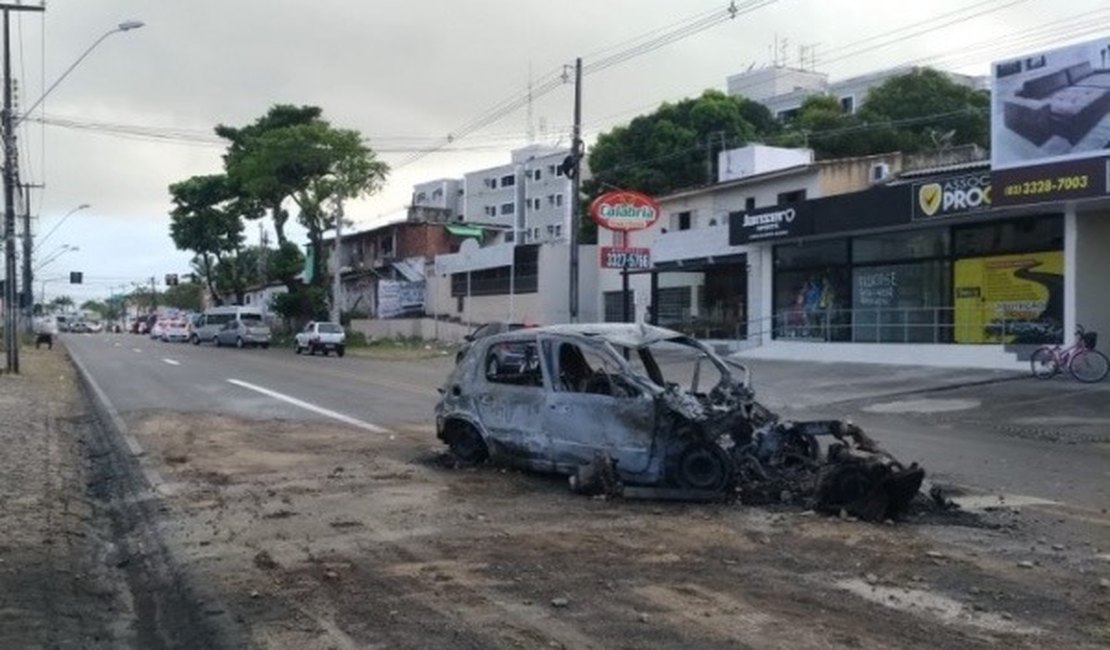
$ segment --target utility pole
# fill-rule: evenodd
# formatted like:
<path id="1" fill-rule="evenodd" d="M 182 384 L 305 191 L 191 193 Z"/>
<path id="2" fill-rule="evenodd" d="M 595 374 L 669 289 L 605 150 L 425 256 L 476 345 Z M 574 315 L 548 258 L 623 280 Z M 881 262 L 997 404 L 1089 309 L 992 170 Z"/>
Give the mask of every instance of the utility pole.
<path id="1" fill-rule="evenodd" d="M 22 299 L 26 301 L 26 305 L 21 305 L 24 309 L 27 330 L 31 330 L 33 311 L 33 277 L 32 262 L 33 242 L 30 213 L 31 207 L 30 190 L 45 187 L 42 185 L 25 183 L 21 186 L 24 188 L 23 225 L 22 291 Z"/>
<path id="2" fill-rule="evenodd" d="M 577 57 L 575 64 L 574 121 L 571 157 L 573 162 L 567 169 L 572 170 L 571 213 L 569 240 L 570 252 L 569 322 L 574 323 L 578 322 L 579 302 L 579 262 L 578 235 L 580 216 L 580 162 L 583 146 L 581 138 L 581 107 L 582 59 Z"/>
<path id="3" fill-rule="evenodd" d="M 45 11 L 43 6 L 27 6 L 16 4 L 0 4 L 0 8 L 3 12 L 4 85 L 3 98 L 3 109 L 0 115 L 0 127 L 2 134 L 4 163 L 3 167 L 5 248 L 5 294 L 4 298 L 5 316 L 4 334 L 6 354 L 6 368 L 9 373 L 19 373 L 18 304 L 16 286 L 16 255 L 14 194 L 17 162 L 13 124 L 11 59 L 10 38 L 10 15 L 12 11 Z"/>
<path id="4" fill-rule="evenodd" d="M 332 303 L 332 308 L 331 319 L 336 323 L 341 323 L 341 301 L 342 297 L 341 262 L 342 226 L 344 214 L 342 199 L 338 198 L 336 201 L 336 225 L 335 248 L 334 258 L 335 264 L 333 280 Z"/>

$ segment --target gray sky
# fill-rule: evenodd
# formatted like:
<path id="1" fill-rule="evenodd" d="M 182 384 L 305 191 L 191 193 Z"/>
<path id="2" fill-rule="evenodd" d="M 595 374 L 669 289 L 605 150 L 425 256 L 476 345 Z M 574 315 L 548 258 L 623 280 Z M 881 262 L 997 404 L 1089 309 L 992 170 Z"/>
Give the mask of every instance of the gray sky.
<path id="1" fill-rule="evenodd" d="M 582 55 L 587 66 L 631 39 L 727 6 L 726 0 L 566 0 L 554 3 L 531 0 L 377 0 L 52 0 L 44 17 L 32 13 L 13 20 L 13 77 L 19 80 L 23 106 L 29 105 L 95 40 L 124 20 L 142 20 L 146 27 L 108 37 L 58 87 L 43 105 L 48 126 L 31 120 L 19 131 L 22 178 L 47 187 L 33 194 L 32 214 L 40 215 L 34 232 L 42 236 L 79 203 L 93 206 L 68 218 L 39 250 L 40 261 L 62 245 L 79 246 L 39 271 L 49 297 L 65 292 L 79 301 L 171 272 L 187 272 L 190 254 L 175 250 L 168 236 L 168 184 L 199 174 L 219 173 L 223 148 L 211 132 L 215 124 L 245 125 L 277 103 L 318 105 L 333 125 L 360 130 L 392 166 L 527 87 L 530 75 L 538 81 Z M 724 86 L 727 75 L 770 63 L 776 35 L 791 65 L 798 65 L 798 45 L 816 45 L 816 68 L 835 79 L 925 59 L 941 68 L 986 75 L 991 60 L 1110 33 L 1110 12 L 1104 0 L 935 0 L 915 4 L 881 0 L 780 0 L 585 78 L 584 120 L 590 137 L 665 102 Z M 522 109 L 441 151 L 395 170 L 380 195 L 347 208 L 360 228 L 381 223 L 407 203 L 412 184 L 507 162 L 510 148 L 526 144 L 527 113 Z M 567 143 L 572 114 L 572 88 L 566 84 L 534 102 L 532 114 L 537 141 Z M 1083 34 L 1066 24 L 1052 31 L 1052 22 L 1086 14 L 1083 25 L 1102 32 Z M 56 279 L 72 270 L 83 270 L 87 283 L 79 288 Z M 892 31 L 962 9 L 965 13 L 902 32 Z M 257 225 L 250 225 L 250 240 L 257 241 Z"/>

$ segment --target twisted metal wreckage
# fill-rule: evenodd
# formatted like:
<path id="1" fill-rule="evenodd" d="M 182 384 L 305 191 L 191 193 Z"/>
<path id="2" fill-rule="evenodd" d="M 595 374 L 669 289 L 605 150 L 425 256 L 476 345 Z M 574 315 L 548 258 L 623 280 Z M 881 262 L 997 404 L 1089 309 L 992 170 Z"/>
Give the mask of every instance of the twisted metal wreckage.
<path id="1" fill-rule="evenodd" d="M 780 418 L 756 401 L 747 368 L 681 333 L 647 325 L 601 324 L 552 326 L 522 330 L 475 341 L 448 378 L 436 407 L 437 433 L 458 460 L 468 462 L 488 460 L 568 475 L 575 492 L 635 498 L 737 498 L 747 504 L 789 503 L 876 521 L 896 518 L 905 513 L 922 486 L 925 471 L 916 464 L 903 465 L 850 422 L 831 420 L 794 422 Z M 717 374 L 708 391 L 701 390 L 702 376 Z"/>

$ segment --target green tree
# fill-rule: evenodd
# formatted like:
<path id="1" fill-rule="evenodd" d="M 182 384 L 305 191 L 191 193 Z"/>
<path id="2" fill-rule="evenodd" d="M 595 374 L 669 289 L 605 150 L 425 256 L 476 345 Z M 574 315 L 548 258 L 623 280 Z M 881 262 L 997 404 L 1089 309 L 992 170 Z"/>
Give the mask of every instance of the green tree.
<path id="1" fill-rule="evenodd" d="M 109 310 L 108 305 L 104 302 L 92 300 L 88 300 L 81 304 L 80 309 L 83 311 L 89 311 L 95 313 L 101 319 L 105 319 Z"/>
<path id="2" fill-rule="evenodd" d="M 593 178 L 583 183 L 583 191 L 590 197 L 612 187 L 640 190 L 651 195 L 660 195 L 681 188 L 702 185 L 713 181 L 717 153 L 723 148 L 732 148 L 774 134 L 779 128 L 766 108 L 742 97 L 728 95 L 718 90 L 706 90 L 701 96 L 674 103 L 665 103 L 652 113 L 634 118 L 628 125 L 620 126 L 600 135 L 589 153 L 589 168 Z"/>
<path id="3" fill-rule="evenodd" d="M 297 284 L 296 276 L 304 270 L 305 257 L 298 246 L 291 242 L 284 242 L 277 250 L 268 252 L 266 259 L 266 274 L 268 279 L 279 281 L 283 283 L 292 291 Z"/>
<path id="4" fill-rule="evenodd" d="M 288 328 L 295 330 L 306 321 L 314 319 L 323 320 L 328 319 L 327 300 L 327 293 L 322 287 L 299 285 L 292 291 L 275 296 L 272 307 L 275 312 L 282 316 Z"/>
<path id="5" fill-rule="evenodd" d="M 323 272 L 325 259 L 322 248 L 323 233 L 335 228 L 342 215 L 343 201 L 369 195 L 380 189 L 388 173 L 388 166 L 377 159 L 373 151 L 362 142 L 362 138 L 358 131 L 334 128 L 324 121 L 318 121 L 312 124 L 292 127 L 270 135 L 285 141 L 279 148 L 294 148 L 311 153 L 316 162 L 318 173 L 308 179 L 303 188 L 296 190 L 292 196 L 299 210 L 298 221 L 307 231 L 309 241 L 313 251 L 313 283 L 319 285 L 327 283 Z"/>
<path id="6" fill-rule="evenodd" d="M 195 264 L 200 267 L 209 291 L 218 304 L 229 294 L 234 294 L 241 302 L 246 281 L 239 272 L 239 265 L 231 262 L 242 253 L 244 238 L 244 218 L 256 218 L 261 212 L 260 204 L 253 197 L 241 195 L 225 175 L 200 175 L 172 185 L 169 189 L 174 205 L 171 215 L 171 237 L 179 250 L 192 250 L 196 255 Z M 216 280 L 224 276 L 216 269 L 222 266 L 227 276 L 222 283 Z"/>
<path id="7" fill-rule="evenodd" d="M 204 288 L 201 284 L 189 282 L 184 282 L 173 286 L 169 286 L 163 293 L 163 300 L 165 305 L 187 311 L 199 312 L 202 308 Z"/>
<path id="8" fill-rule="evenodd" d="M 224 158 L 225 171 L 239 193 L 256 198 L 271 214 L 279 247 L 287 241 L 284 230 L 289 215 L 283 204 L 297 191 L 303 189 L 311 178 L 322 173 L 321 162 L 308 151 L 296 147 L 296 142 L 280 136 L 285 130 L 313 124 L 321 120 L 321 108 L 310 106 L 275 105 L 265 115 L 245 127 L 217 126 L 215 132 L 230 143 Z"/>
<path id="9" fill-rule="evenodd" d="M 974 90 L 951 80 L 941 72 L 926 67 L 890 79 L 870 91 L 860 107 L 859 118 L 861 122 L 870 126 L 866 135 L 868 153 L 878 153 L 897 150 L 908 153 L 932 149 L 947 145 L 976 144 L 985 148 L 989 145 L 989 94 L 985 91 Z"/>
<path id="10" fill-rule="evenodd" d="M 64 295 L 53 298 L 48 305 L 52 312 L 63 312 L 71 310 L 75 304 L 74 300 L 71 297 Z"/>

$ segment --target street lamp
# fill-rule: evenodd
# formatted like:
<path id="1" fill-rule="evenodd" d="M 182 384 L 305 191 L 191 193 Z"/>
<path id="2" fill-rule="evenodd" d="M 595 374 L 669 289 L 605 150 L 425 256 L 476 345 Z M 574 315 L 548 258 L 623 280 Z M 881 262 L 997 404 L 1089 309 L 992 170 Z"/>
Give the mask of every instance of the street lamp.
<path id="1" fill-rule="evenodd" d="M 87 209 L 91 207 L 89 204 L 81 204 L 68 212 L 52 227 L 50 231 L 35 244 L 32 252 L 36 252 L 41 246 L 71 215 L 81 210 Z"/>
<path id="2" fill-rule="evenodd" d="M 57 259 L 57 258 L 66 253 L 79 251 L 80 247 L 65 244 L 52 252 L 33 269 L 37 272 L 42 269 Z"/>
<path id="3" fill-rule="evenodd" d="M 58 77 L 37 101 L 36 101 L 15 120 L 13 128 L 19 126 L 27 116 L 31 114 L 62 81 L 103 41 L 113 34 L 124 32 L 143 27 L 145 23 L 135 20 L 129 20 L 121 23 L 115 28 L 107 32 L 100 37 L 90 46 Z"/>

